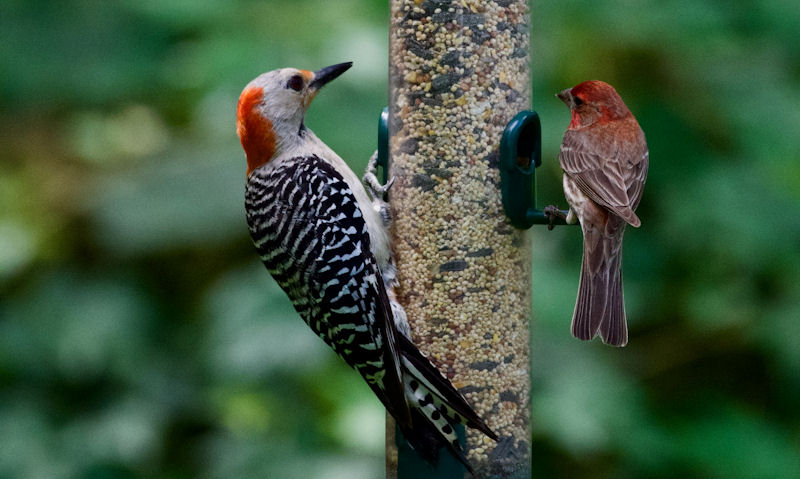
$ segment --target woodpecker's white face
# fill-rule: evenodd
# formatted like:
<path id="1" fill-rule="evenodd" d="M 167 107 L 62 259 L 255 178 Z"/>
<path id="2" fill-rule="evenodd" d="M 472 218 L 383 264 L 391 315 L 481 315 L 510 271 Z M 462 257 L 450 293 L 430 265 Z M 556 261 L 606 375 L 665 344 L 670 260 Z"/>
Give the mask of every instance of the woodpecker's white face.
<path id="1" fill-rule="evenodd" d="M 264 73 L 249 83 L 245 90 L 256 89 L 262 91 L 261 100 L 256 106 L 265 117 L 271 121 L 273 125 L 277 123 L 287 123 L 295 125 L 299 128 L 307 108 L 317 91 L 312 91 L 309 87 L 314 75 L 311 71 L 291 68 L 285 68 Z"/>
<path id="2" fill-rule="evenodd" d="M 271 71 L 258 76 L 247 85 L 240 96 L 237 111 L 237 132 L 247 156 L 248 166 L 248 174 L 254 169 L 267 163 L 286 146 L 295 144 L 302 135 L 305 128 L 303 122 L 306 111 L 321 87 L 337 77 L 350 68 L 352 62 L 348 62 L 330 66 L 314 72 L 292 68 L 285 68 Z"/>

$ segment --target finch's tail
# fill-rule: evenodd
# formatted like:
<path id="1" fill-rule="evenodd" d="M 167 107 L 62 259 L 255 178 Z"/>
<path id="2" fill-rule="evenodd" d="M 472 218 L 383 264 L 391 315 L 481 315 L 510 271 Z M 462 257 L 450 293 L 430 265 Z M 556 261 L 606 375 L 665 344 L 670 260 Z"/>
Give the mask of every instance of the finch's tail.
<path id="1" fill-rule="evenodd" d="M 623 298 L 621 265 L 622 251 L 622 236 L 625 224 L 619 219 L 620 225 L 607 225 L 604 231 L 584 231 L 584 247 L 579 289 L 571 327 L 573 336 L 583 340 L 592 340 L 598 333 L 605 344 L 621 347 L 626 345 L 628 337 Z"/>
<path id="2" fill-rule="evenodd" d="M 406 396 L 411 410 L 411 427 L 400 427 L 404 437 L 417 452 L 431 464 L 437 464 L 439 449 L 446 448 L 471 471 L 473 471 L 466 459 L 457 438 L 454 427 L 460 423 L 480 431 L 496 441 L 497 436 L 478 415 L 456 389 L 422 353 L 404 335 L 398 335 Z"/>

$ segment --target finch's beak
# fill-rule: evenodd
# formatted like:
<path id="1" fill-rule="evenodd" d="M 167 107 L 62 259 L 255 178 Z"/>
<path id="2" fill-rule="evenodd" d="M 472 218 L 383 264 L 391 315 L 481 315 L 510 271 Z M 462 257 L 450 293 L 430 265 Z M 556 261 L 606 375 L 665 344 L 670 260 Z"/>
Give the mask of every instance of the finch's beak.
<path id="1" fill-rule="evenodd" d="M 326 84 L 338 77 L 352 66 L 352 62 L 341 63 L 326 67 L 314 72 L 314 79 L 309 85 L 309 89 L 314 92 L 316 92 Z"/>
<path id="2" fill-rule="evenodd" d="M 568 88 L 555 95 L 571 109 L 574 107 L 574 103 L 572 97 L 570 88 Z"/>

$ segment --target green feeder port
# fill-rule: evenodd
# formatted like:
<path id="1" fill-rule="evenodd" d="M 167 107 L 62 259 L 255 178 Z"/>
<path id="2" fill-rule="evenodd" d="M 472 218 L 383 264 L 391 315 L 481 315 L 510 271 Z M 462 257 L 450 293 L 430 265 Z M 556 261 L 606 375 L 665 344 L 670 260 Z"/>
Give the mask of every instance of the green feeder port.
<path id="1" fill-rule="evenodd" d="M 507 125 L 502 135 L 500 147 L 500 185 L 504 210 L 512 225 L 519 229 L 529 229 L 533 224 L 550 225 L 566 225 L 564 218 L 556 215 L 550 215 L 536 208 L 536 167 L 541 166 L 541 124 L 538 114 L 533 111 L 526 110 L 517 114 Z M 566 218 L 567 211 L 561 211 Z"/>

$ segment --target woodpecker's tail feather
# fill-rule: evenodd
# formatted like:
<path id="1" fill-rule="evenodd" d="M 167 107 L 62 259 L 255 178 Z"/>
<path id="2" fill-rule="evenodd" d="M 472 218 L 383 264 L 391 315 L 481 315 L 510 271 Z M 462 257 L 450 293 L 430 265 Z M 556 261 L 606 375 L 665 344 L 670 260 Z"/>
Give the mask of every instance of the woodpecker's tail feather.
<path id="1" fill-rule="evenodd" d="M 427 461 L 433 464 L 437 463 L 438 451 L 445 447 L 472 472 L 458 441 L 454 427 L 460 423 L 482 432 L 492 439 L 497 440 L 497 436 L 471 407 L 466 400 L 429 360 L 418 350 L 408 338 L 398 334 L 398 342 L 404 379 L 406 397 L 411 407 L 412 425 L 406 428 L 401 427 L 404 437 Z"/>
<path id="2" fill-rule="evenodd" d="M 399 427 L 403 436 L 411 447 L 427 462 L 434 467 L 438 464 L 439 458 L 439 451 L 445 447 L 460 462 L 461 462 L 470 473 L 474 474 L 474 470 L 465 456 L 458 442 L 457 438 L 452 441 L 442 436 L 441 432 L 434 426 L 430 424 L 429 420 L 420 409 L 416 409 L 411 410 L 412 423 L 412 427 L 408 428 Z"/>

